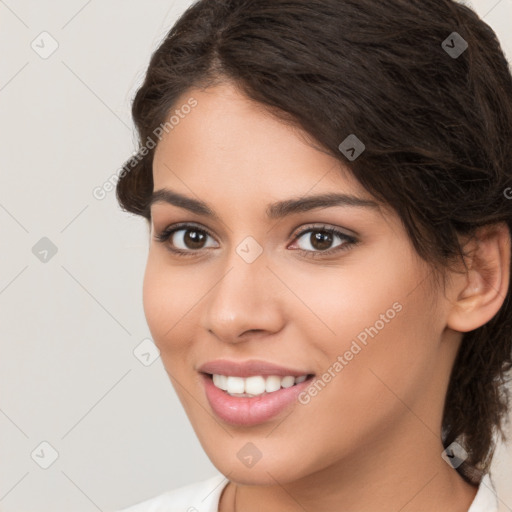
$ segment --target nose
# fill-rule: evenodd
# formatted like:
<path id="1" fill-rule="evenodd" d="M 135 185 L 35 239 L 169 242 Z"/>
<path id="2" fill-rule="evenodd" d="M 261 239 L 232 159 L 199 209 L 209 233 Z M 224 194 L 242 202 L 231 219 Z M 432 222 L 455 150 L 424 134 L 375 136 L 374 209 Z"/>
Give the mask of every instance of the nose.
<path id="1" fill-rule="evenodd" d="M 263 253 L 254 261 L 249 263 L 244 260 L 234 251 L 219 275 L 221 276 L 211 290 L 204 299 L 201 321 L 202 327 L 220 340 L 229 343 L 240 343 L 254 338 L 255 334 L 259 336 L 278 332 L 284 325 L 284 308 L 278 297 L 284 294 L 279 288 L 280 282 L 267 267 L 268 260 Z"/>

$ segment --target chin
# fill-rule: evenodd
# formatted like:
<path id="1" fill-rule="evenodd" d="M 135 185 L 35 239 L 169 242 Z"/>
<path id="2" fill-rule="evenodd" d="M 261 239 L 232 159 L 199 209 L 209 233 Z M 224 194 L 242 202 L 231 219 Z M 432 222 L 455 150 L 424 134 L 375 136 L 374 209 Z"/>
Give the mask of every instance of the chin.
<path id="1" fill-rule="evenodd" d="M 207 455 L 214 466 L 231 481 L 245 485 L 275 485 L 277 481 L 281 484 L 286 484 L 301 479 L 309 474 L 308 465 L 304 459 L 296 449 L 292 450 L 293 455 L 284 450 L 276 453 L 276 446 L 270 446 L 268 440 L 255 440 L 253 445 L 250 441 L 241 440 L 234 437 L 229 444 L 223 447 L 222 451 L 218 450 L 221 446 L 217 445 L 212 449 L 205 449 Z M 258 460 L 258 453 L 256 445 L 262 446 Z M 269 455 L 264 455 L 267 450 Z M 261 445 L 267 445 L 266 449 Z"/>

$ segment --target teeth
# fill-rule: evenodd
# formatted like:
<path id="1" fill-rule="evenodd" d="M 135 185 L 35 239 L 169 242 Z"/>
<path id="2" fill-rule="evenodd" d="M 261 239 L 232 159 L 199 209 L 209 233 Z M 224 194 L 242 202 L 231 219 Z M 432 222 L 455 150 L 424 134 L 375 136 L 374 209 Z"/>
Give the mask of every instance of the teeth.
<path id="1" fill-rule="evenodd" d="M 293 386 L 295 383 L 295 378 L 292 376 L 284 376 L 281 381 L 281 385 L 283 388 L 287 388 Z"/>
<path id="2" fill-rule="evenodd" d="M 226 385 L 227 387 L 227 391 L 230 393 L 237 393 L 241 394 L 244 393 L 244 379 L 240 377 L 230 376 L 228 376 Z"/>
<path id="3" fill-rule="evenodd" d="M 266 378 L 265 389 L 267 393 L 276 391 L 280 389 L 281 387 L 281 378 L 277 376 L 270 376 Z"/>
<path id="4" fill-rule="evenodd" d="M 298 377 L 290 376 L 269 376 L 265 377 L 261 376 L 252 376 L 245 378 L 233 376 L 226 376 L 217 374 L 213 374 L 213 382 L 215 386 L 233 396 L 237 396 L 252 397 L 276 391 L 282 388 L 288 388 L 294 385 L 305 381 L 308 375 L 303 375 Z"/>
<path id="5" fill-rule="evenodd" d="M 225 391 L 227 390 L 227 377 L 223 375 L 219 375 L 215 374 L 213 376 L 213 381 L 216 387 L 217 387 Z"/>
<path id="6" fill-rule="evenodd" d="M 243 381 L 245 380 L 245 392 L 252 395 L 260 395 L 266 391 L 266 384 L 265 379 L 261 376 L 252 376 L 245 379 L 240 379 Z M 228 390 L 229 392 L 229 387 Z"/>

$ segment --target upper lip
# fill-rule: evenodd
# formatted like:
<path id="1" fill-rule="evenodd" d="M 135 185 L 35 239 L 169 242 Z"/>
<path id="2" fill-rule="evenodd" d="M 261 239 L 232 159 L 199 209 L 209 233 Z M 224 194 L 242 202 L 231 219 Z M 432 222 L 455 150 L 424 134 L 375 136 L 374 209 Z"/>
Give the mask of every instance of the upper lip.
<path id="1" fill-rule="evenodd" d="M 258 375 L 265 376 L 275 375 L 278 376 L 299 376 L 312 374 L 312 372 L 305 371 L 295 368 L 291 368 L 260 360 L 233 361 L 221 359 L 207 362 L 199 367 L 198 371 L 205 373 L 231 376 L 246 377 Z"/>

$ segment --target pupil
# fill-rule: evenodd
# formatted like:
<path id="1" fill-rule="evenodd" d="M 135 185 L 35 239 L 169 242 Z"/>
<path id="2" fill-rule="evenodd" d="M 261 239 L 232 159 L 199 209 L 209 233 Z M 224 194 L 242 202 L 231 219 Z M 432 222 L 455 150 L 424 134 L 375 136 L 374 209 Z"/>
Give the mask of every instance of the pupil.
<path id="1" fill-rule="evenodd" d="M 312 233 L 312 237 L 311 244 L 315 249 L 320 250 L 324 250 L 329 248 L 332 242 L 332 235 L 328 233 L 322 232 L 318 232 L 316 233 Z"/>
<path id="2" fill-rule="evenodd" d="M 190 248 L 195 249 L 201 248 L 202 242 L 204 242 L 204 234 L 197 231 L 188 230 L 186 233 L 185 240 L 186 245 Z"/>

